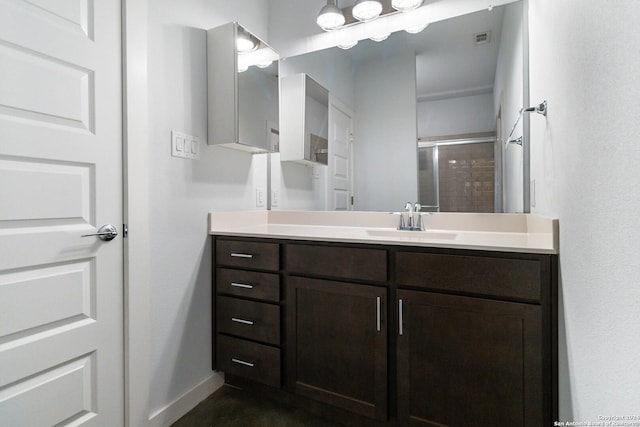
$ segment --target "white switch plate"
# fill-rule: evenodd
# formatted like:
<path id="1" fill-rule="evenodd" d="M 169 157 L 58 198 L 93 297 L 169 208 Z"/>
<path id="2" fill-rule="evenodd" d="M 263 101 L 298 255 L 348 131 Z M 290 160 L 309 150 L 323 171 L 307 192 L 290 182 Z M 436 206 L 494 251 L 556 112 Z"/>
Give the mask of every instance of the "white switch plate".
<path id="1" fill-rule="evenodd" d="M 535 183 L 536 185 L 535 179 L 532 179 L 530 182 L 530 201 L 531 207 L 535 207 L 536 205 L 536 198 Z"/>
<path id="2" fill-rule="evenodd" d="M 197 160 L 200 158 L 200 142 L 198 137 L 193 136 L 177 131 L 171 131 L 171 138 L 172 156 Z"/>
<path id="3" fill-rule="evenodd" d="M 263 207 L 265 206 L 264 202 L 265 196 L 265 192 L 263 188 L 256 188 L 256 207 Z"/>
<path id="4" fill-rule="evenodd" d="M 279 190 L 273 190 L 272 193 L 271 206 L 274 207 L 278 207 L 279 204 L 280 192 Z"/>

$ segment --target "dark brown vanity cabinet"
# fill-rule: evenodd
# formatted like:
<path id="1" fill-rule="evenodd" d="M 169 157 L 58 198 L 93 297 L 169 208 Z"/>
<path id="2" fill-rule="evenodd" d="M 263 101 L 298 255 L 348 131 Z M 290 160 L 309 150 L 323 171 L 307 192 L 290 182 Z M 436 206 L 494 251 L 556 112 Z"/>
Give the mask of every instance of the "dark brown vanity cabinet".
<path id="1" fill-rule="evenodd" d="M 387 251 L 382 249 L 290 244 L 286 248 L 287 284 L 287 364 L 288 388 L 298 394 L 318 400 L 367 417 L 385 420 L 387 416 L 387 333 Z M 324 276 L 323 280 L 313 276 Z"/>
<path id="2" fill-rule="evenodd" d="M 556 331 L 557 255 L 529 254 L 375 245 L 221 238 L 217 237 L 215 247 L 217 368 L 233 375 L 274 386 L 283 386 L 286 395 L 309 398 L 363 417 L 361 425 L 462 426 L 514 425 L 523 427 L 549 425 L 557 418 L 557 340 Z M 253 321 L 249 326 L 232 318 Z M 254 257 L 231 256 L 232 252 Z"/>
<path id="3" fill-rule="evenodd" d="M 279 387 L 281 383 L 281 325 L 280 256 L 280 245 L 276 243 L 241 240 L 220 239 L 215 240 L 214 258 L 215 262 L 215 291 L 214 296 L 215 312 L 214 369 L 242 377 L 271 386 Z"/>
<path id="4" fill-rule="evenodd" d="M 552 385 L 552 331 L 550 306 L 552 295 L 551 258 L 547 256 L 509 255 L 475 256 L 417 252 L 397 252 L 396 259 L 398 327 L 397 354 L 398 411 L 400 419 L 413 426 L 450 426 L 489 425 L 534 426 L 551 425 L 554 393 Z"/>

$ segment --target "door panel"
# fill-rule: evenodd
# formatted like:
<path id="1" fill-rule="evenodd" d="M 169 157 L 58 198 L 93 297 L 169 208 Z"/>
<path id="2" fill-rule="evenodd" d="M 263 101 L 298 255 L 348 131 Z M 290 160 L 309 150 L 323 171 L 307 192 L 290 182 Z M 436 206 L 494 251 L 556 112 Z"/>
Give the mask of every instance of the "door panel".
<path id="1" fill-rule="evenodd" d="M 122 162 L 120 1 L 66 0 L 0 0 L 0 419 L 12 426 L 54 425 L 124 425 L 123 314 L 123 253 L 121 236 L 110 242 L 104 242 L 95 237 L 82 237 L 106 223 L 122 225 Z"/>
<path id="2" fill-rule="evenodd" d="M 350 195 L 352 191 L 351 150 L 350 146 L 351 142 L 353 124 L 352 113 L 343 106 L 338 106 L 336 99 L 330 99 L 329 113 L 330 117 L 329 123 L 330 129 L 329 135 L 328 190 L 328 201 L 327 205 L 329 210 L 350 210 L 353 208 L 350 202 Z"/>
<path id="3" fill-rule="evenodd" d="M 289 277 L 287 284 L 287 303 L 291 308 L 288 314 L 288 339 L 287 346 L 289 387 L 297 393 L 372 418 L 387 419 L 387 349 L 386 288 L 373 286 L 295 277 Z"/>
<path id="4" fill-rule="evenodd" d="M 505 425 L 524 426 L 542 425 L 543 403 L 542 383 L 543 371 L 541 360 L 542 324 L 540 306 L 433 293 L 399 290 L 397 294 L 402 306 L 402 331 L 398 337 L 398 409 L 400 418 L 411 425 L 422 426 Z"/>

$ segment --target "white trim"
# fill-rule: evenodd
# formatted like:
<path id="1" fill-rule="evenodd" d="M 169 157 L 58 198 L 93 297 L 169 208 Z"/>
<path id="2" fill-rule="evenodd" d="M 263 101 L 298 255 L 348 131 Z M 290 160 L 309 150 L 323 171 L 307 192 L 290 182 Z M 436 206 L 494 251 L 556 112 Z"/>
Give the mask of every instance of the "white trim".
<path id="1" fill-rule="evenodd" d="M 149 418 L 148 426 L 153 427 L 164 427 L 169 426 L 187 413 L 224 384 L 224 378 L 222 374 L 215 372 L 207 378 L 164 407 L 153 413 Z"/>
<path id="2" fill-rule="evenodd" d="M 147 425 L 149 417 L 150 377 L 148 364 L 150 344 L 149 271 L 148 223 L 149 211 L 148 193 L 149 169 L 148 152 L 149 148 L 148 127 L 147 40 L 147 0 L 122 0 L 123 66 L 123 142 L 124 222 L 128 225 L 129 235 L 124 241 L 124 329 L 125 399 L 125 425 L 135 427 Z"/>

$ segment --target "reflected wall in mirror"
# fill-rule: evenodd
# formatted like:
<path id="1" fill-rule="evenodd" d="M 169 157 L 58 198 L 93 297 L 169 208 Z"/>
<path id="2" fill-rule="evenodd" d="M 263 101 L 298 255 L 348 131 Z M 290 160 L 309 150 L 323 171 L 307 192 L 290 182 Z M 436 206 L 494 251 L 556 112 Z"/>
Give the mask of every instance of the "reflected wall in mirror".
<path id="1" fill-rule="evenodd" d="M 350 50 L 330 49 L 289 58 L 280 62 L 280 76 L 304 72 L 328 89 L 330 93 L 353 111 L 352 159 L 348 173 L 351 183 L 354 210 L 398 211 L 408 201 L 418 201 L 436 211 L 522 212 L 529 207 L 525 197 L 526 145 L 502 142 L 515 122 L 528 90 L 524 57 L 527 52 L 522 0 L 504 5 L 433 23 L 418 35 L 396 32 L 383 42 L 363 41 Z M 284 171 L 288 166 L 283 166 L 283 173 L 299 177 L 295 187 L 309 191 L 309 202 L 295 207 L 309 209 L 328 209 L 327 197 L 314 195 L 314 191 L 331 192 L 331 178 L 324 167 L 314 167 L 307 185 L 302 184 L 303 172 Z M 287 192 L 287 181 L 276 176 L 282 192 Z M 514 134 L 528 140 L 520 123 Z M 331 163 L 332 151 L 330 135 L 329 158 Z M 284 202 L 279 208 L 288 208 Z"/>

